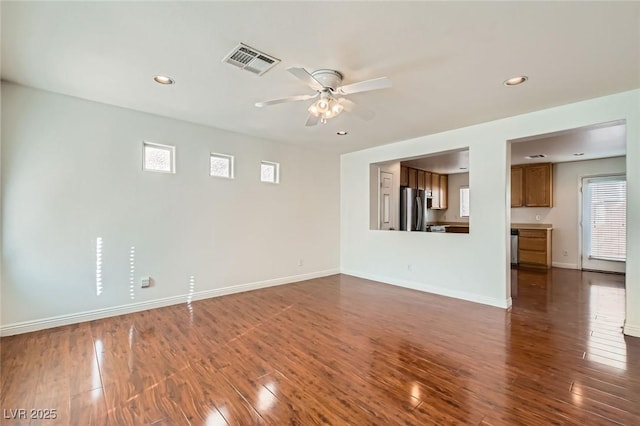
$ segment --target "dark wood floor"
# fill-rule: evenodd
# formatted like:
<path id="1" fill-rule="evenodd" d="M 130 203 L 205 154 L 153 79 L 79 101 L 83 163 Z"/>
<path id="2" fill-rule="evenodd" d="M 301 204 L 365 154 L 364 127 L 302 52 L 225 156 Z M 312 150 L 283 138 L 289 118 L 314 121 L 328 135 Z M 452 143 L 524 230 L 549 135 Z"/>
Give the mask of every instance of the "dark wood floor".
<path id="1" fill-rule="evenodd" d="M 422 293 L 341 275 L 1 339 L 3 425 L 20 424 L 135 425 L 152 424 L 181 425 L 327 424 L 336 425 L 390 425 L 463 424 L 467 425 L 640 424 L 640 340 L 621 335 L 624 304 L 623 276 L 555 269 L 548 271 L 513 270 L 514 306 L 510 311 Z M 11 409 L 56 409 L 57 420 L 9 420 Z"/>

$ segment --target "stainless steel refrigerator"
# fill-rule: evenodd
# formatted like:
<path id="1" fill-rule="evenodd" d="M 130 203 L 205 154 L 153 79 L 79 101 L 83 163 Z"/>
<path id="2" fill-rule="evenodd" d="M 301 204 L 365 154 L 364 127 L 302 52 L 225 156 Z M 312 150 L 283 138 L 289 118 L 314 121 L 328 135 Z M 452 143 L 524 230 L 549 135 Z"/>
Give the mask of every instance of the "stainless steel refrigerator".
<path id="1" fill-rule="evenodd" d="M 430 208 L 430 204 L 431 198 L 427 197 L 424 190 L 418 190 L 408 187 L 401 187 L 400 220 L 400 229 L 406 231 L 427 231 L 427 209 Z"/>

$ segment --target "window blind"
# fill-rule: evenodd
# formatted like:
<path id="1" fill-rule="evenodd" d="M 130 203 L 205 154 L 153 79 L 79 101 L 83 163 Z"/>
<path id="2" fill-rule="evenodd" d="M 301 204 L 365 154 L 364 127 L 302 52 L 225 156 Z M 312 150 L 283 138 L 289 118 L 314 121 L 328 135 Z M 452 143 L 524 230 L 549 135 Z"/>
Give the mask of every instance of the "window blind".
<path id="1" fill-rule="evenodd" d="M 590 258 L 606 260 L 626 261 L 626 181 L 623 176 L 615 179 L 599 180 L 594 180 L 589 183 L 590 208 L 591 248 Z"/>

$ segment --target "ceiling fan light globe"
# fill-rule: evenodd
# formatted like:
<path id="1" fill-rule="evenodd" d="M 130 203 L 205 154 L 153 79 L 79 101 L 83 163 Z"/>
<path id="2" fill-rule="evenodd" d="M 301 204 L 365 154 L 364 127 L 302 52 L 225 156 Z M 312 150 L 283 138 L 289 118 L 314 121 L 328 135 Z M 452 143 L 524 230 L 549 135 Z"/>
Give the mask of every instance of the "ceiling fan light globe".
<path id="1" fill-rule="evenodd" d="M 320 99 L 316 104 L 317 109 L 322 112 L 323 112 L 329 109 L 330 101 L 331 100 L 324 99 Z"/>
<path id="2" fill-rule="evenodd" d="M 308 112 L 312 114 L 317 117 L 320 113 L 315 103 L 308 108 Z"/>

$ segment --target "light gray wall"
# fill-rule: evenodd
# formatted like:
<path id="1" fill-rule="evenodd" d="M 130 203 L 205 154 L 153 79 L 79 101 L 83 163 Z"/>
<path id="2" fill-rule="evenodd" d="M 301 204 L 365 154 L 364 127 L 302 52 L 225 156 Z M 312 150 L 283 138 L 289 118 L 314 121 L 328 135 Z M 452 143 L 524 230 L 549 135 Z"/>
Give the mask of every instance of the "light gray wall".
<path id="1" fill-rule="evenodd" d="M 205 296 L 250 287 L 286 282 L 339 271 L 339 156 L 292 146 L 10 84 L 2 84 L 2 171 L 3 231 L 2 326 L 5 331 L 15 324 L 35 322 L 35 329 L 47 325 L 46 318 L 87 319 L 86 311 L 103 315 L 125 311 L 174 302 L 190 292 L 190 276 L 195 277 L 195 296 Z M 142 140 L 176 146 L 176 174 L 142 172 Z M 236 178 L 232 180 L 209 177 L 209 152 L 235 155 Z M 277 161 L 281 166 L 280 185 L 260 183 L 260 160 Z M 96 240 L 103 238 L 102 295 L 96 295 Z M 130 247 L 135 247 L 135 297 L 130 296 Z M 155 281 L 150 289 L 139 289 L 139 277 L 149 274 Z"/>

